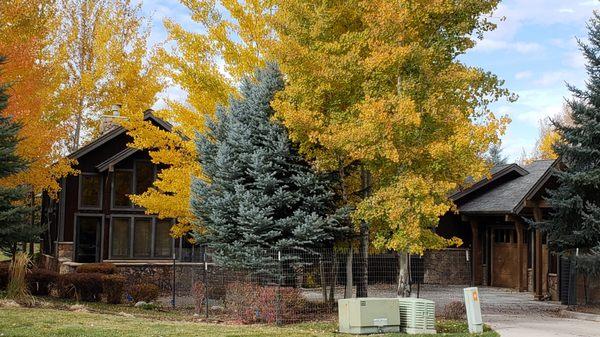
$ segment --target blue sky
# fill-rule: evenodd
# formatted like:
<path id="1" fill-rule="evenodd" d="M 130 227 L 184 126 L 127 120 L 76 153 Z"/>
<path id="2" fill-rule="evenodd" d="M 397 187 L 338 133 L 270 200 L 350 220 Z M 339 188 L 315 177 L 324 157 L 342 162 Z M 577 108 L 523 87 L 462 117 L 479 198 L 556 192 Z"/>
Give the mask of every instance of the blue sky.
<path id="1" fill-rule="evenodd" d="M 591 17 L 593 9 L 600 9 L 600 0 L 504 0 L 491 18 L 499 25 L 496 30 L 485 35 L 475 48 L 462 57 L 462 61 L 468 65 L 477 66 L 494 73 L 505 80 L 505 87 L 518 95 L 519 99 L 516 103 L 500 102 L 494 105 L 494 110 L 499 115 L 507 115 L 513 120 L 503 138 L 504 153 L 515 161 L 524 150 L 530 153 L 538 136 L 539 121 L 558 114 L 561 110 L 564 103 L 564 98 L 569 96 L 565 82 L 581 87 L 585 80 L 585 61 L 577 47 L 576 38 L 586 39 L 586 21 Z M 144 0 L 143 5 L 144 14 L 152 18 L 152 31 L 151 38 L 153 42 L 164 41 L 166 34 L 162 22 L 164 18 L 170 18 L 192 31 L 199 31 L 199 26 L 193 22 L 187 9 L 176 0 Z M 182 97 L 182 93 L 175 89 L 171 89 L 165 94 L 173 98 Z"/>

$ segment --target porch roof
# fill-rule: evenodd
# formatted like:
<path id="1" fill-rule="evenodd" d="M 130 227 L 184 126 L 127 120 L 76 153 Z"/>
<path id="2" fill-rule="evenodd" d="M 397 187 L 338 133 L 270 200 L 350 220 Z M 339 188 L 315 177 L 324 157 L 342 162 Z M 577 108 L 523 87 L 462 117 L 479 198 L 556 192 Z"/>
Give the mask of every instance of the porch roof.
<path id="1" fill-rule="evenodd" d="M 495 186 L 486 191 L 483 186 L 481 193 L 463 204 L 458 206 L 459 213 L 466 214 L 492 214 L 496 215 L 507 214 L 516 214 L 520 212 L 524 206 L 525 201 L 532 197 L 534 194 L 542 188 L 544 183 L 551 175 L 555 160 L 538 160 L 522 167 L 527 173 L 510 180 L 497 186 Z"/>

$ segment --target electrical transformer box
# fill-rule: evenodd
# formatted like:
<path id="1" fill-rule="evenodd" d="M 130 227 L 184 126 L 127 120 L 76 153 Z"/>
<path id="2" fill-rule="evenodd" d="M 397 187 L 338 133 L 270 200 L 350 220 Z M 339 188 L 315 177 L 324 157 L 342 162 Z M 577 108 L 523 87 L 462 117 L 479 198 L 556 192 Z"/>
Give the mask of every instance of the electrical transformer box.
<path id="1" fill-rule="evenodd" d="M 358 334 L 372 334 L 377 333 L 400 332 L 400 318 L 398 300 L 397 298 L 353 298 L 351 299 L 340 299 L 338 302 L 339 326 L 339 332 L 343 333 Z"/>

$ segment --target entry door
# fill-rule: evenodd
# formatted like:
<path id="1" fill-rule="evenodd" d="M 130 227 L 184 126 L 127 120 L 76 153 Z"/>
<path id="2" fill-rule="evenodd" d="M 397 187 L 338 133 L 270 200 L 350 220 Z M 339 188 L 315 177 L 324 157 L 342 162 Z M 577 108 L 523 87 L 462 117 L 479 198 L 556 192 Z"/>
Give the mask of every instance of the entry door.
<path id="1" fill-rule="evenodd" d="M 491 286 L 514 288 L 518 286 L 518 251 L 516 241 L 516 232 L 512 229 L 499 228 L 493 230 L 492 255 L 492 279 Z"/>
<path id="2" fill-rule="evenodd" d="M 77 221 L 76 252 L 75 256 L 76 262 L 80 262 L 84 263 L 91 262 L 99 262 L 100 244 L 100 235 L 102 220 L 102 216 L 78 216 Z"/>

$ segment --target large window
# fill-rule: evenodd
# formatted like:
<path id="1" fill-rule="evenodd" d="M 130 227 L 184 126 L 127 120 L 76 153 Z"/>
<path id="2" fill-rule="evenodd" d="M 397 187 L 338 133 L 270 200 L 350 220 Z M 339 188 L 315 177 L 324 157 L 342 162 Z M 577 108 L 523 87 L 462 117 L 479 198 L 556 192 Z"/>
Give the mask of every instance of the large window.
<path id="1" fill-rule="evenodd" d="M 118 208 L 124 208 L 131 207 L 131 202 L 129 196 L 133 191 L 132 181 L 133 175 L 133 171 L 127 170 L 117 170 L 114 172 L 113 191 L 113 207 Z"/>
<path id="2" fill-rule="evenodd" d="M 170 236 L 170 230 L 172 226 L 172 221 L 167 219 L 156 220 L 155 243 L 155 257 L 164 257 L 168 258 L 171 257 L 172 251 L 172 240 Z"/>
<path id="3" fill-rule="evenodd" d="M 100 175 L 91 173 L 82 173 L 79 178 L 79 208 L 96 209 L 100 209 L 101 207 L 102 192 L 101 177 Z"/>
<path id="4" fill-rule="evenodd" d="M 170 229 L 173 224 L 172 220 L 162 220 L 154 217 L 142 216 L 131 216 L 129 217 L 113 217 L 111 224 L 111 259 L 116 259 L 120 258 L 127 259 L 170 258 L 172 250 L 173 241 L 169 234 Z"/>
<path id="5" fill-rule="evenodd" d="M 119 169 L 115 170 L 113 182 L 113 208 L 131 208 L 135 207 L 129 198 L 129 195 L 134 194 L 141 194 L 147 191 L 152 185 L 155 179 L 155 166 L 150 161 L 144 160 L 136 160 L 133 165 L 133 169 Z"/>
<path id="6" fill-rule="evenodd" d="M 149 161 L 135 161 L 135 190 L 136 194 L 141 194 L 147 191 L 152 185 L 154 181 L 154 165 Z"/>
<path id="7" fill-rule="evenodd" d="M 126 258 L 130 256 L 130 252 L 129 248 L 130 242 L 130 218 L 112 218 L 111 235 L 111 257 L 116 258 Z"/>

